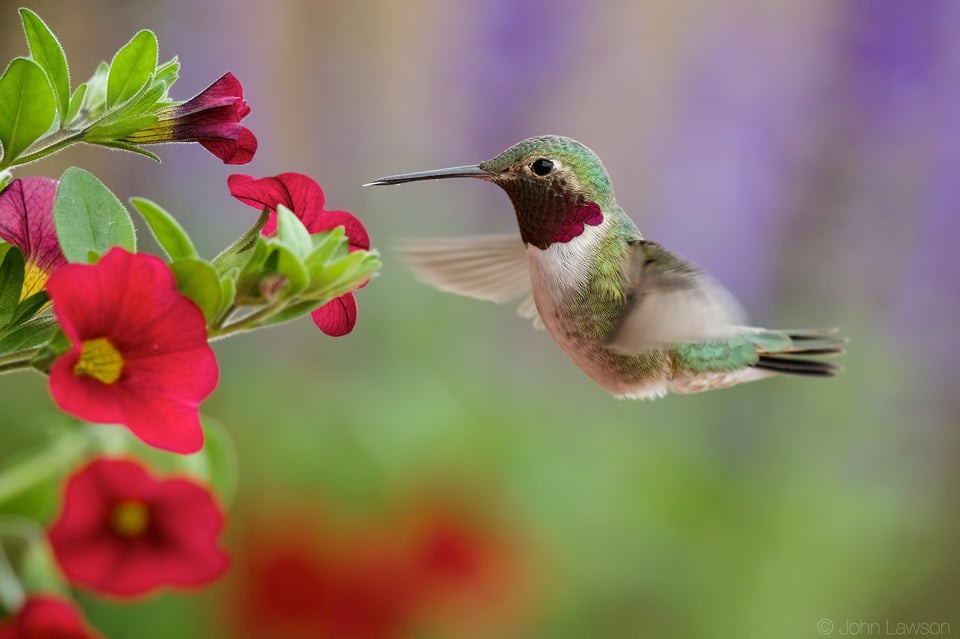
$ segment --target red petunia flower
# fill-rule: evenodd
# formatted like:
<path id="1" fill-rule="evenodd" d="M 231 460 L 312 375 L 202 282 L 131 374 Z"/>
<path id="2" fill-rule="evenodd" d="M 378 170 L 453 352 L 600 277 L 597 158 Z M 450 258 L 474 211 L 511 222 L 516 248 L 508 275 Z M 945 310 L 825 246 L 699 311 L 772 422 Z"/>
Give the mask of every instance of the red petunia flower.
<path id="1" fill-rule="evenodd" d="M 72 347 L 55 361 L 50 372 L 50 391 L 61 409 L 86 420 L 102 423 L 123 423 L 148 445 L 180 453 L 192 453 L 202 448 L 203 436 L 198 413 L 198 404 L 216 388 L 219 372 L 215 356 L 208 343 L 205 321 L 200 309 L 179 291 L 169 267 L 158 257 L 144 254 L 132 254 L 121 248 L 113 248 L 96 265 L 68 264 L 59 268 L 46 283 L 58 320 Z"/>
<path id="2" fill-rule="evenodd" d="M 136 461 L 100 458 L 93 461 L 70 477 L 66 486 L 62 510 L 49 532 L 50 544 L 64 573 L 71 582 L 99 592 L 120 596 L 139 595 L 163 586 L 197 587 L 214 580 L 226 570 L 230 560 L 216 542 L 224 524 L 224 512 L 207 488 L 191 480 L 183 478 L 157 479 Z"/>
<path id="3" fill-rule="evenodd" d="M 78 610 L 69 602 L 59 597 L 51 595 L 31 595 L 14 616 L 0 625 L 0 639 L 104 639 L 102 635 L 89 627 Z"/>
<path id="4" fill-rule="evenodd" d="M 227 73 L 195 97 L 181 104 L 158 110 L 159 120 L 148 126 L 123 138 L 124 141 L 136 144 L 175 142 L 198 142 L 226 164 L 245 164 L 252 160 L 258 145 L 256 138 L 250 130 L 240 124 L 241 120 L 250 113 L 250 109 L 243 97 L 243 87 L 231 73 Z"/>
<path id="5" fill-rule="evenodd" d="M 30 177 L 13 180 L 0 194 L 0 238 L 17 247 L 23 252 L 26 263 L 25 274 L 21 295 L 21 300 L 42 290 L 50 274 L 66 261 L 58 242 L 54 225 L 53 208 L 58 182 L 52 178 L 42 177 Z"/>
<path id="6" fill-rule="evenodd" d="M 232 195 L 241 201 L 260 210 L 267 208 L 273 213 L 261 232 L 266 236 L 276 232 L 276 207 L 281 204 L 287 207 L 299 218 L 310 233 L 319 233 L 343 225 L 351 250 L 368 250 L 370 246 L 369 236 L 361 222 L 350 212 L 337 210 L 331 211 L 323 209 L 325 200 L 323 189 L 312 179 L 300 173 L 284 173 L 276 176 L 257 179 L 247 175 L 235 174 L 228 177 L 228 186 Z M 352 331 L 357 321 L 357 304 L 353 292 L 348 292 L 313 311 L 312 317 L 316 325 L 326 334 L 332 336 L 343 336 Z"/>

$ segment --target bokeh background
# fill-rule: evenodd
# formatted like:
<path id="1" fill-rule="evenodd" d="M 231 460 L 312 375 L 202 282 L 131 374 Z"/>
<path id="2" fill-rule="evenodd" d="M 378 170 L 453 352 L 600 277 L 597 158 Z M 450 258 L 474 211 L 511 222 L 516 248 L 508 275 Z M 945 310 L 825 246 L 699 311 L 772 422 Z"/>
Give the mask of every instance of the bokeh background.
<path id="1" fill-rule="evenodd" d="M 122 197 L 147 196 L 175 212 L 210 257 L 253 222 L 254 211 L 228 197 L 226 177 L 237 170 L 259 176 L 300 170 L 324 185 L 328 206 L 357 213 L 384 257 L 383 274 L 359 293 L 360 322 L 348 338 L 327 339 L 307 320 L 220 343 L 221 385 L 203 408 L 234 436 L 241 477 L 227 536 L 235 564 L 229 576 L 201 594 L 165 594 L 127 605 L 80 595 L 90 620 L 111 637 L 153 638 L 446 637 L 642 638 L 649 637 L 813 637 L 886 632 L 900 622 L 933 624 L 941 636 L 960 634 L 960 385 L 960 4 L 947 0 L 726 0 L 403 2 L 34 2 L 29 3 L 61 37 L 78 83 L 141 27 L 157 31 L 163 59 L 178 54 L 184 66 L 173 96 L 187 99 L 229 69 L 243 82 L 260 150 L 251 165 L 227 168 L 194 144 L 162 148 L 163 164 L 97 149 L 74 149 L 19 173 L 56 175 L 74 163 L 94 171 Z M 489 183 L 452 181 L 367 190 L 360 185 L 380 175 L 481 161 L 530 134 L 568 134 L 591 146 L 606 162 L 621 202 L 645 234 L 705 266 L 741 299 L 756 323 L 774 327 L 839 326 L 851 338 L 843 375 L 831 381 L 778 378 L 719 392 L 642 402 L 613 401 L 577 370 L 548 339 L 506 308 L 440 294 L 416 283 L 391 249 L 396 239 L 514 229 L 508 199 Z M 40 437 L 56 414 L 41 376 L 10 376 L 0 383 L 3 452 Z M 14 1 L 0 1 L 0 59 L 26 54 Z M 420 565 L 432 595 L 414 600 L 404 567 Z"/>

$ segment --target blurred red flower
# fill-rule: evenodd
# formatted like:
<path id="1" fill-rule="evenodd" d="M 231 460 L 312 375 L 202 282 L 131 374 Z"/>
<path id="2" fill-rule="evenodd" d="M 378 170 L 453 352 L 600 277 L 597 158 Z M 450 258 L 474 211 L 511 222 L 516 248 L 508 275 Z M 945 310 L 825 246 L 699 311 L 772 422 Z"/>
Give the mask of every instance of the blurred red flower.
<path id="1" fill-rule="evenodd" d="M 368 250 L 370 246 L 369 236 L 361 222 L 352 214 L 346 211 L 324 209 L 325 196 L 321 187 L 310 177 L 297 173 L 283 173 L 276 176 L 257 179 L 247 175 L 235 174 L 228 177 L 228 186 L 232 195 L 241 201 L 260 210 L 270 209 L 272 215 L 262 231 L 265 236 L 276 232 L 276 207 L 281 204 L 287 207 L 299 218 L 310 233 L 320 233 L 343 225 L 351 250 Z M 313 311 L 312 316 L 315 323 L 325 334 L 336 337 L 348 334 L 353 330 L 357 319 L 357 304 L 353 292 L 348 292 Z"/>
<path id="2" fill-rule="evenodd" d="M 236 625 L 235 636 L 245 639 L 283 638 L 392 639 L 414 635 L 421 628 L 439 632 L 438 636 L 500 636 L 501 625 L 511 624 L 508 608 L 516 603 L 516 579 L 523 571 L 517 554 L 488 523 L 457 510 L 424 503 L 408 504 L 408 511 L 384 520 L 351 527 L 295 515 L 276 514 L 260 523 L 243 529 L 247 537 L 242 541 L 234 602 L 229 614 Z"/>
<path id="3" fill-rule="evenodd" d="M 30 596 L 13 617 L 0 624 L 0 639 L 104 639 L 102 635 L 89 627 L 78 610 L 69 602 L 57 596 L 40 594 Z"/>
<path id="4" fill-rule="evenodd" d="M 217 387 L 218 368 L 214 353 L 208 344 L 205 320 L 199 308 L 179 291 L 169 267 L 156 256 L 130 253 L 120 248 L 113 248 L 96 265 L 70 264 L 59 267 L 46 285 L 62 328 L 73 346 L 56 360 L 50 372 L 50 391 L 60 408 L 81 418 L 100 423 L 122 423 L 150 446 L 181 453 L 197 452 L 204 442 L 198 411 L 199 403 Z"/>
<path id="5" fill-rule="evenodd" d="M 174 142 L 198 142 L 226 164 L 245 164 L 252 160 L 258 145 L 256 138 L 250 130 L 240 124 L 241 120 L 250 113 L 250 108 L 243 98 L 243 87 L 233 74 L 226 73 L 198 95 L 184 103 L 162 109 L 157 113 L 159 120 L 148 126 L 123 138 L 127 143 L 140 144 Z"/>
<path id="6" fill-rule="evenodd" d="M 100 458 L 94 460 L 71 476 L 66 486 L 62 510 L 49 531 L 50 544 L 64 573 L 71 582 L 102 593 L 120 596 L 140 595 L 162 586 L 197 587 L 214 580 L 226 570 L 230 559 L 216 543 L 225 522 L 223 511 L 209 489 L 186 478 L 157 479 L 138 463 L 130 460 Z"/>
<path id="7" fill-rule="evenodd" d="M 50 274 L 66 261 L 58 242 L 54 225 L 53 208 L 58 181 L 48 177 L 29 177 L 14 179 L 0 194 L 0 238 L 21 249 L 26 262 L 25 275 L 21 293 L 21 300 L 42 290 Z"/>

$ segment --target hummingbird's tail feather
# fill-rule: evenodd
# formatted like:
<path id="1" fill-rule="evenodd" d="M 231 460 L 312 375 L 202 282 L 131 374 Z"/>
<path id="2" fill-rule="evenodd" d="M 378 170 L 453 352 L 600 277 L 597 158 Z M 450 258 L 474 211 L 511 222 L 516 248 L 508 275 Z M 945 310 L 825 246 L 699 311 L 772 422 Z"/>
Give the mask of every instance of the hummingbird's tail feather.
<path id="1" fill-rule="evenodd" d="M 829 362 L 806 358 L 810 356 L 839 355 L 845 351 L 846 339 L 839 337 L 836 329 L 803 329 L 783 331 L 762 331 L 757 334 L 757 343 L 759 358 L 753 367 L 758 369 L 781 373 L 818 377 L 833 377 L 843 368 Z"/>

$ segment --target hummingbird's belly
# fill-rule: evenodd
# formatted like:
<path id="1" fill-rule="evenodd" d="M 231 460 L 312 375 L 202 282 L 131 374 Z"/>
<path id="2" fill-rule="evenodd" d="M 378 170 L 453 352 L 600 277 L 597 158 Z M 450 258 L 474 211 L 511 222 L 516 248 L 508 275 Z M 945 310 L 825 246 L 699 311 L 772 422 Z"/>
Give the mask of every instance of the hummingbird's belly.
<path id="1" fill-rule="evenodd" d="M 545 327 L 560 347 L 576 365 L 601 386 L 618 397 L 631 398 L 656 398 L 666 394 L 672 367 L 669 354 L 663 351 L 651 351 L 636 355 L 625 355 L 611 351 L 603 346 L 603 340 L 611 325 L 610 319 L 592 311 L 583 298 L 582 288 L 565 280 L 563 271 L 559 272 L 543 259 L 544 255 L 531 256 L 531 280 L 534 300 Z"/>

